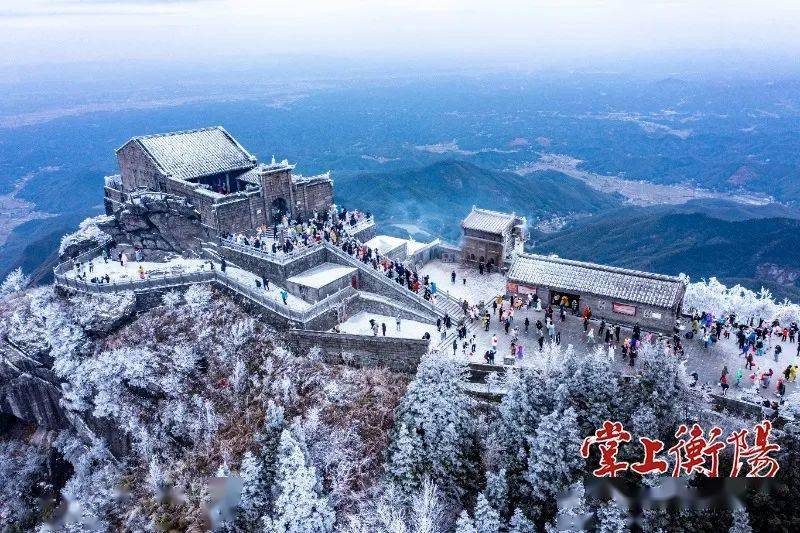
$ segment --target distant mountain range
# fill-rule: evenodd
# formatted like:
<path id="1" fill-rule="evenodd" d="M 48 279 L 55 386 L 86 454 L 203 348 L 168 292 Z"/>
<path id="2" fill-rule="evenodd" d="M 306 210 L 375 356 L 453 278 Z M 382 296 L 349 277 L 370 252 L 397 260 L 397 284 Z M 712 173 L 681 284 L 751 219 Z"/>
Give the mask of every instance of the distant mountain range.
<path id="1" fill-rule="evenodd" d="M 418 233 L 419 238 L 425 238 L 425 232 L 413 231 L 419 227 L 431 235 L 457 240 L 460 233 L 459 223 L 474 204 L 484 208 L 515 212 L 531 219 L 556 213 L 593 214 L 619 206 L 622 201 L 619 197 L 592 189 L 583 182 L 556 172 L 544 172 L 522 177 L 514 173 L 489 170 L 464 161 L 451 160 L 440 162 L 414 169 L 387 173 L 363 173 L 337 180 L 335 188 L 336 200 L 345 206 L 358 206 L 372 211 L 385 230 L 403 235 Z"/>
<path id="2" fill-rule="evenodd" d="M 671 274 L 685 273 L 696 279 L 714 276 L 729 284 L 739 283 L 752 288 L 767 287 L 778 297 L 800 301 L 800 220 L 782 217 L 763 217 L 764 213 L 755 213 L 762 217 L 732 221 L 721 205 L 710 205 L 706 208 L 700 203 L 692 206 L 678 206 L 641 208 L 621 207 L 578 222 L 557 233 L 537 236 L 533 250 L 538 253 L 556 253 L 563 257 Z"/>

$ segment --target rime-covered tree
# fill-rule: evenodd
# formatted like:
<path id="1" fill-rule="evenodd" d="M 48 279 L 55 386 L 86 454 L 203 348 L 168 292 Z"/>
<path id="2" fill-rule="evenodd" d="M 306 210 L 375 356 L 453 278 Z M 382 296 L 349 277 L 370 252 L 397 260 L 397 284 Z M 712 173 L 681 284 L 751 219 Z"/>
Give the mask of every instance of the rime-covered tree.
<path id="1" fill-rule="evenodd" d="M 506 384 L 507 394 L 503 397 L 498 411 L 499 416 L 486 445 L 491 461 L 492 453 L 496 453 L 495 468 L 505 470 L 508 488 L 508 502 L 502 507 L 506 509 L 520 504 L 528 498 L 524 492 L 524 474 L 527 470 L 530 438 L 535 432 L 542 418 L 554 409 L 554 390 L 552 384 L 559 380 L 549 380 L 536 367 L 522 367 L 508 375 Z"/>
<path id="2" fill-rule="evenodd" d="M 272 512 L 274 499 L 272 491 L 276 475 L 280 438 L 285 426 L 283 409 L 271 402 L 268 406 L 263 428 L 255 436 L 257 447 L 256 453 L 246 452 L 242 462 L 241 474 L 242 480 L 242 492 L 236 518 L 237 525 L 243 530 L 252 530 L 258 528 L 262 517 L 269 516 Z"/>
<path id="3" fill-rule="evenodd" d="M 520 508 L 516 508 L 508 524 L 508 533 L 535 533 L 536 531 L 535 524 L 526 517 Z"/>
<path id="4" fill-rule="evenodd" d="M 28 285 L 30 278 L 23 273 L 21 267 L 18 267 L 10 272 L 6 277 L 0 286 L 0 297 L 6 296 L 21 291 Z"/>
<path id="5" fill-rule="evenodd" d="M 556 404 L 560 406 L 572 407 L 575 411 L 582 434 L 590 434 L 601 425 L 603 421 L 616 417 L 616 406 L 619 395 L 617 383 L 617 374 L 611 367 L 610 361 L 603 349 L 596 349 L 585 355 L 579 355 L 572 351 L 564 361 L 566 371 L 556 393 Z"/>
<path id="6" fill-rule="evenodd" d="M 462 510 L 456 522 L 455 533 L 477 533 L 473 519 L 469 515 L 466 510 Z"/>
<path id="7" fill-rule="evenodd" d="M 528 459 L 528 467 L 525 477 L 531 497 L 549 505 L 552 510 L 557 495 L 573 483 L 579 475 L 584 463 L 580 455 L 581 437 L 578 432 L 577 418 L 573 409 L 569 408 L 563 411 L 556 411 L 542 418 L 530 443 L 530 451 Z"/>
<path id="8" fill-rule="evenodd" d="M 506 516 L 506 510 L 508 506 L 508 485 L 506 477 L 505 469 L 501 469 L 496 472 L 487 472 L 486 477 L 486 487 L 484 491 L 487 500 L 496 511 L 502 516 Z"/>
<path id="9" fill-rule="evenodd" d="M 475 528 L 477 533 L 498 533 L 500 526 L 500 518 L 497 512 L 491 505 L 483 494 L 479 494 L 477 500 L 474 515 Z"/>
<path id="10" fill-rule="evenodd" d="M 613 499 L 598 507 L 596 514 L 597 520 L 597 526 L 596 531 L 599 533 L 624 533 L 629 530 L 626 519 L 622 511 Z"/>
<path id="11" fill-rule="evenodd" d="M 676 427 L 688 417 L 692 403 L 685 377 L 685 370 L 676 358 L 666 355 L 663 350 L 657 349 L 644 345 L 640 351 L 640 377 L 630 381 L 620 388 L 620 398 L 624 405 L 623 410 L 628 413 L 635 413 L 645 407 L 650 409 L 657 424 L 654 431 L 647 436 L 660 439 L 666 442 L 672 438 Z M 644 423 L 643 419 L 638 423 Z"/>
<path id="12" fill-rule="evenodd" d="M 732 513 L 733 524 L 729 530 L 729 533 L 752 533 L 753 529 L 750 524 L 749 515 L 747 511 L 743 506 L 738 506 Z"/>
<path id="13" fill-rule="evenodd" d="M 469 489 L 469 480 L 475 479 L 475 459 L 474 425 L 470 409 L 472 402 L 461 387 L 466 371 L 465 364 L 458 360 L 427 355 L 423 358 L 418 368 L 416 377 L 409 386 L 397 409 L 394 436 L 387 452 L 386 471 L 389 481 L 409 489 L 421 487 L 423 478 L 428 477 L 447 494 L 459 497 Z"/>
<path id="14" fill-rule="evenodd" d="M 406 423 L 399 423 L 393 439 L 390 444 L 388 451 L 389 459 L 385 466 L 388 480 L 395 485 L 398 490 L 405 494 L 411 494 L 415 488 L 421 476 L 418 470 L 419 466 L 418 450 L 421 445 L 421 439 L 416 432 L 412 433 Z"/>
<path id="15" fill-rule="evenodd" d="M 277 495 L 271 520 L 267 519 L 265 523 L 269 525 L 268 529 L 277 533 L 324 533 L 332 531 L 335 520 L 334 511 L 330 508 L 327 498 L 317 492 L 319 484 L 316 471 L 306 458 L 300 445 L 289 430 L 284 429 L 281 435 L 279 448 L 275 486 Z"/>
<path id="16" fill-rule="evenodd" d="M 411 512 L 411 521 L 414 533 L 439 533 L 441 529 L 441 525 L 443 517 L 443 508 L 440 499 L 440 493 L 438 488 L 431 480 L 426 477 L 423 481 L 420 489 L 414 497 L 412 501 Z"/>

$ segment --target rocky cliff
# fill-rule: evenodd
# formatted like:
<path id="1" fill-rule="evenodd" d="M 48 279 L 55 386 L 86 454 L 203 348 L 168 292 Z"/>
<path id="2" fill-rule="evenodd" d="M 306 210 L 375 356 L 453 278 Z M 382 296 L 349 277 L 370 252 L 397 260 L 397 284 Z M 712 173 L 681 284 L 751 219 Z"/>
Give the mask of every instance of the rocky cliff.
<path id="1" fill-rule="evenodd" d="M 106 421 L 93 417 L 87 412 L 70 411 L 64 399 L 65 391 L 63 381 L 59 377 L 54 355 L 58 350 L 77 347 L 87 356 L 91 356 L 96 342 L 130 321 L 135 315 L 135 300 L 132 293 L 102 297 L 83 295 L 58 297 L 51 286 L 11 296 L 1 302 L 3 311 L 0 315 L 0 413 L 9 415 L 45 430 L 53 430 L 71 428 L 90 439 L 95 436 L 103 436 L 110 444 L 110 448 L 115 455 L 124 455 L 127 451 L 127 441 L 119 438 L 118 429 Z"/>
<path id="2" fill-rule="evenodd" d="M 132 196 L 131 201 L 115 213 L 113 218 L 99 224 L 100 229 L 109 235 L 115 242 L 135 246 L 147 250 L 182 253 L 200 254 L 202 242 L 209 239 L 211 232 L 201 224 L 199 213 L 185 198 L 171 195 L 155 193 L 142 193 Z"/>

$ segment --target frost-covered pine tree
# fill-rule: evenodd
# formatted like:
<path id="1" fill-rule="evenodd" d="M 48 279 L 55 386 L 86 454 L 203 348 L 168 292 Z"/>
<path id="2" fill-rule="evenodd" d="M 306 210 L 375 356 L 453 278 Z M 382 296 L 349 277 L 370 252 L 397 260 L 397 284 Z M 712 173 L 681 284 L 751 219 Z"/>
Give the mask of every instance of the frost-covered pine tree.
<path id="1" fill-rule="evenodd" d="M 508 524 L 508 533 L 535 533 L 536 531 L 535 524 L 526 517 L 520 508 L 516 508 Z"/>
<path id="2" fill-rule="evenodd" d="M 455 533 L 477 533 L 474 523 L 472 519 L 468 514 L 466 510 L 462 510 L 456 522 Z"/>
<path id="3" fill-rule="evenodd" d="M 28 285 L 30 278 L 23 273 L 21 267 L 18 267 L 10 272 L 0 286 L 0 297 L 12 294 L 21 291 Z"/>
<path id="4" fill-rule="evenodd" d="M 493 430 L 489 447 L 502 451 L 500 461 L 510 481 L 516 479 L 527 467 L 527 462 L 529 437 L 533 435 L 542 417 L 553 409 L 553 393 L 548 382 L 537 369 L 524 367 L 508 375 L 507 393 L 503 398 L 499 408 L 499 422 Z M 510 492 L 517 493 L 512 485 Z"/>
<path id="5" fill-rule="evenodd" d="M 487 472 L 486 477 L 486 487 L 484 491 L 487 500 L 494 509 L 502 516 L 506 516 L 506 509 L 508 505 L 508 487 L 505 469 L 501 469 L 497 472 Z"/>
<path id="6" fill-rule="evenodd" d="M 255 440 L 258 447 L 256 453 L 246 452 L 242 462 L 241 474 L 242 480 L 242 492 L 237 512 L 236 522 L 240 529 L 245 530 L 258 529 L 262 517 L 269 516 L 272 512 L 274 498 L 272 491 L 276 475 L 280 438 L 285 426 L 284 413 L 282 408 L 270 402 L 268 406 L 263 428 L 255 436 Z"/>
<path id="7" fill-rule="evenodd" d="M 469 487 L 465 486 L 465 481 L 474 479 L 475 466 L 470 456 L 474 451 L 474 422 L 470 410 L 472 402 L 461 387 L 466 375 L 466 363 L 454 359 L 428 355 L 420 362 L 415 379 L 410 384 L 397 409 L 395 432 L 388 453 L 386 469 L 390 482 L 399 482 L 416 489 L 421 487 L 423 477 L 428 477 L 448 495 L 461 496 Z M 411 452 L 405 447 L 400 447 L 396 442 L 404 425 L 415 446 Z M 403 479 L 397 479 L 398 473 L 408 476 Z"/>
<path id="8" fill-rule="evenodd" d="M 752 533 L 753 530 L 750 524 L 748 511 L 743 506 L 739 506 L 732 513 L 733 522 L 731 528 L 729 529 L 729 533 Z"/>
<path id="9" fill-rule="evenodd" d="M 413 499 L 411 510 L 411 519 L 414 533 L 439 533 L 441 530 L 441 524 L 443 516 L 443 508 L 440 499 L 440 493 L 438 488 L 431 480 L 426 477 L 423 481 L 420 489 Z"/>
<path id="10" fill-rule="evenodd" d="M 500 526 L 500 518 L 497 512 L 489 503 L 483 494 L 479 494 L 475 508 L 474 517 L 475 528 L 477 533 L 498 533 Z"/>
<path id="11" fill-rule="evenodd" d="M 256 457 L 252 452 L 248 451 L 243 456 L 240 472 L 242 483 L 242 489 L 237 516 L 237 523 L 245 530 L 254 530 L 258 525 L 269 508 L 271 487 L 265 479 L 263 462 L 260 457 Z"/>
<path id="12" fill-rule="evenodd" d="M 611 500 L 597 508 L 597 533 L 624 533 L 629 530 L 626 517 L 614 500 Z"/>
<path id="13" fill-rule="evenodd" d="M 548 499 L 553 500 L 559 493 L 576 481 L 584 462 L 580 455 L 581 437 L 578 432 L 577 419 L 575 412 L 571 407 L 563 411 L 556 411 L 544 417 L 537 428 L 535 436 L 531 438 L 527 472 L 525 476 L 532 497 L 543 500 Z"/>
<path id="14" fill-rule="evenodd" d="M 565 373 L 556 393 L 556 404 L 562 406 L 571 406 L 575 411 L 583 434 L 589 434 L 602 425 L 603 421 L 616 418 L 615 408 L 619 394 L 617 383 L 616 373 L 611 367 L 611 362 L 603 348 L 598 348 L 583 356 L 572 352 L 566 357 L 564 365 L 571 370 Z"/>
<path id="15" fill-rule="evenodd" d="M 274 512 L 269 528 L 276 533 L 324 533 L 333 531 L 335 515 L 326 498 L 317 492 L 318 480 L 316 471 L 304 455 L 300 446 L 290 431 L 285 429 L 281 434 L 278 459 L 278 466 L 275 484 L 277 495 L 274 506 Z"/>
<path id="16" fill-rule="evenodd" d="M 388 480 L 392 483 L 401 494 L 411 494 L 417 485 L 420 476 L 417 470 L 419 460 L 417 456 L 421 443 L 417 433 L 412 434 L 408 427 L 405 423 L 399 423 L 395 436 L 389 445 L 388 452 L 389 459 L 385 466 Z"/>
<path id="17" fill-rule="evenodd" d="M 691 404 L 691 397 L 684 377 L 685 371 L 676 358 L 666 355 L 663 350 L 653 348 L 644 344 L 639 356 L 642 361 L 639 379 L 631 383 L 622 396 L 627 403 L 626 412 L 635 412 L 645 407 L 651 409 L 658 431 L 652 431 L 646 436 L 668 441 L 672 438 L 677 425 L 688 417 Z M 638 421 L 644 424 L 644 419 Z"/>

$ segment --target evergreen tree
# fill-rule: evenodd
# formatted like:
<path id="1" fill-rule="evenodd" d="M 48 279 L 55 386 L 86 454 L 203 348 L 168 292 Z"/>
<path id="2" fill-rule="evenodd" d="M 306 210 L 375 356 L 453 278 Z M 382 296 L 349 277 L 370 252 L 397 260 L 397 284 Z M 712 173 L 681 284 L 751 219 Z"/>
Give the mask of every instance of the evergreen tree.
<path id="1" fill-rule="evenodd" d="M 752 533 L 753 530 L 750 524 L 749 515 L 747 511 L 743 506 L 740 506 L 732 512 L 733 523 L 728 533 Z"/>
<path id="2" fill-rule="evenodd" d="M 474 515 L 475 530 L 479 533 L 498 533 L 500 525 L 500 518 L 497 512 L 489 503 L 484 495 L 480 494 L 477 500 Z"/>
<path id="3" fill-rule="evenodd" d="M 264 472 L 264 461 L 249 451 L 243 456 L 240 474 L 242 481 L 242 489 L 237 516 L 237 523 L 245 530 L 254 530 L 259 524 L 261 519 L 267 512 L 270 505 L 270 494 L 271 486 L 266 479 Z"/>
<path id="4" fill-rule="evenodd" d="M 11 271 L 0 285 L 0 296 L 6 296 L 22 290 L 27 286 L 31 279 L 23 273 L 21 267 L 19 267 L 12 271 Z"/>
<path id="5" fill-rule="evenodd" d="M 465 362 L 449 358 L 435 357 L 428 355 L 420 362 L 415 379 L 410 384 L 397 409 L 396 429 L 388 452 L 386 470 L 390 481 L 417 490 L 421 487 L 423 478 L 427 476 L 448 495 L 459 497 L 470 490 L 469 481 L 476 478 L 476 448 L 474 440 L 474 424 L 470 409 L 473 403 L 461 387 L 466 375 Z M 404 425 L 407 429 L 408 437 L 400 435 Z M 402 437 L 405 442 L 396 442 Z"/>
<path id="6" fill-rule="evenodd" d="M 520 508 L 516 508 L 508 524 L 508 533 L 535 533 L 536 529 L 533 523 L 523 513 Z"/>
<path id="7" fill-rule="evenodd" d="M 600 506 L 597 510 L 597 533 L 624 533 L 629 530 L 626 519 L 623 513 L 613 500 L 610 501 Z"/>
<path id="8" fill-rule="evenodd" d="M 310 465 L 300 446 L 289 430 L 283 430 L 280 438 L 277 473 L 275 483 L 277 494 L 270 529 L 276 533 L 323 533 L 332 531 L 335 520 L 334 511 L 330 508 L 327 498 L 317 493 L 318 481 L 316 470 Z"/>
<path id="9" fill-rule="evenodd" d="M 460 514 L 456 522 L 456 526 L 455 533 L 477 533 L 473 520 L 472 520 L 465 509 Z"/>
<path id="10" fill-rule="evenodd" d="M 580 455 L 581 438 L 578 432 L 577 419 L 574 409 L 569 408 L 562 412 L 556 411 L 544 417 L 537 428 L 535 436 L 531 438 L 527 472 L 524 477 L 529 485 L 530 496 L 553 504 L 558 493 L 574 483 L 580 472 L 584 462 Z"/>
<path id="11" fill-rule="evenodd" d="M 413 499 L 411 509 L 411 519 L 414 533 L 439 533 L 441 529 L 441 525 L 443 514 L 443 508 L 440 499 L 440 493 L 438 488 L 431 480 L 426 477 L 423 481 L 420 489 Z"/>
<path id="12" fill-rule="evenodd" d="M 242 480 L 242 492 L 237 514 L 236 525 L 244 531 L 252 531 L 258 528 L 262 517 L 272 515 L 274 496 L 272 491 L 276 475 L 279 443 L 281 434 L 285 425 L 283 409 L 271 402 L 268 406 L 263 429 L 256 434 L 255 438 L 258 448 L 256 453 L 246 452 L 242 462 L 241 474 Z"/>
<path id="13" fill-rule="evenodd" d="M 499 456 L 494 463 L 505 470 L 507 481 L 507 502 L 502 509 L 528 504 L 530 499 L 524 490 L 525 486 L 524 475 L 527 469 L 530 436 L 534 434 L 543 416 L 552 411 L 554 391 L 549 381 L 535 368 L 523 367 L 508 375 L 506 384 L 507 394 L 503 397 L 499 409 L 499 420 L 493 428 L 491 440 L 487 445 L 487 450 L 499 450 Z"/>
<path id="14" fill-rule="evenodd" d="M 683 377 L 685 371 L 676 358 L 666 355 L 663 350 L 654 348 L 644 344 L 639 352 L 642 363 L 640 370 L 641 378 L 628 382 L 619 396 L 626 402 L 625 411 L 634 414 L 646 406 L 650 409 L 656 422 L 656 432 L 651 432 L 646 436 L 668 442 L 674 438 L 674 429 L 688 417 L 692 403 L 690 393 Z"/>
<path id="15" fill-rule="evenodd" d="M 390 459 L 386 465 L 387 477 L 401 494 L 411 494 L 415 488 L 417 481 L 420 477 L 416 470 L 418 459 L 418 451 L 421 446 L 420 440 L 416 433 L 412 434 L 405 423 L 400 423 L 394 438 L 389 445 L 388 454 Z"/>
<path id="16" fill-rule="evenodd" d="M 505 469 L 501 469 L 497 472 L 487 472 L 486 487 L 484 491 L 486 498 L 492 507 L 502 516 L 506 516 L 508 504 L 508 485 L 507 483 Z"/>
<path id="17" fill-rule="evenodd" d="M 591 434 L 606 420 L 617 418 L 618 412 L 616 406 L 619 395 L 616 373 L 611 367 L 611 363 L 603 348 L 599 348 L 586 355 L 578 355 L 573 351 L 568 354 L 564 363 L 567 370 L 556 394 L 556 404 L 560 406 L 571 407 L 575 410 L 581 434 Z"/>

